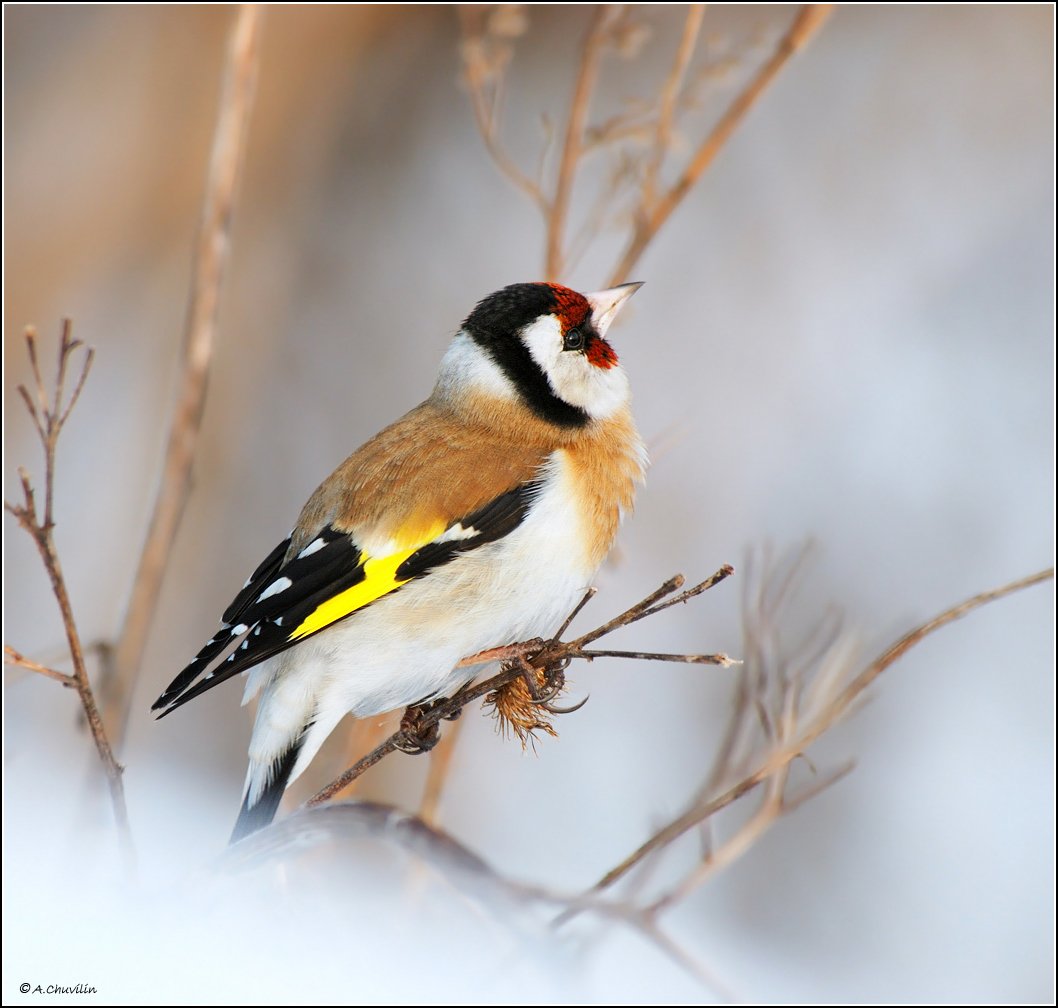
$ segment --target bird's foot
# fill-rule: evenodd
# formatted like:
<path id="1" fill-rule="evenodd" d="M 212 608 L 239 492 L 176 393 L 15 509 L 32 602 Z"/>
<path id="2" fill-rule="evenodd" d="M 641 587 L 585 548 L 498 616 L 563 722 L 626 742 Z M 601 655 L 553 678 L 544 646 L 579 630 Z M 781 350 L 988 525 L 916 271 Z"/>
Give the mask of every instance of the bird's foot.
<path id="1" fill-rule="evenodd" d="M 434 703 L 423 703 L 408 706 L 402 717 L 400 725 L 400 738 L 395 745 L 400 751 L 414 755 L 426 753 L 435 747 L 441 735 L 438 722 L 424 723 L 425 717 L 435 705 Z"/>
<path id="2" fill-rule="evenodd" d="M 574 706 L 566 708 L 556 707 L 553 702 L 566 687 L 565 671 L 570 663 L 571 658 L 564 658 L 542 670 L 535 669 L 524 660 L 520 662 L 521 671 L 533 704 L 553 714 L 571 713 L 581 708 L 587 702 L 588 696 Z"/>

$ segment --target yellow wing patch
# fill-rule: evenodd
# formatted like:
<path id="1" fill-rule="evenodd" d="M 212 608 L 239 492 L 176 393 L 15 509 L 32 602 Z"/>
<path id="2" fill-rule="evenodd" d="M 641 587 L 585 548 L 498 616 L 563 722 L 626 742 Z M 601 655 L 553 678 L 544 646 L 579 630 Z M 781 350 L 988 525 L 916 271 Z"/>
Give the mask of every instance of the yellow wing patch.
<path id="1" fill-rule="evenodd" d="M 364 559 L 364 579 L 355 585 L 320 604 L 290 635 L 288 640 L 295 641 L 319 631 L 394 590 L 412 579 L 397 580 L 396 572 L 400 565 L 415 552 L 432 541 L 445 530 L 443 522 L 431 530 L 425 538 L 409 547 L 384 557 Z"/>

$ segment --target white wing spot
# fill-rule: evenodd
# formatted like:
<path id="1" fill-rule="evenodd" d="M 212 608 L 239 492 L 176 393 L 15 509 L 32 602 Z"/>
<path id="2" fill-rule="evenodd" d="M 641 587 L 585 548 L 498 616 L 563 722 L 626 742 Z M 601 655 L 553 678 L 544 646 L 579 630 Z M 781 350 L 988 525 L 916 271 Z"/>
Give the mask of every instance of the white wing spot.
<path id="1" fill-rule="evenodd" d="M 461 523 L 456 523 L 442 534 L 436 541 L 438 542 L 461 541 L 467 540 L 479 535 L 481 532 L 472 526 L 464 528 Z"/>
<path id="2" fill-rule="evenodd" d="M 298 559 L 311 555 L 321 549 L 326 545 L 326 541 L 321 537 L 317 537 L 298 554 Z"/>
<path id="3" fill-rule="evenodd" d="M 240 623 L 231 629 L 231 636 L 237 636 L 245 632 L 249 627 L 245 624 Z"/>
<path id="4" fill-rule="evenodd" d="M 266 599 L 284 591 L 292 585 L 292 580 L 288 577 L 282 577 L 273 582 L 258 598 L 257 601 L 259 603 Z"/>
<path id="5" fill-rule="evenodd" d="M 283 624 L 283 617 L 278 617 L 273 621 L 276 626 L 282 626 Z"/>

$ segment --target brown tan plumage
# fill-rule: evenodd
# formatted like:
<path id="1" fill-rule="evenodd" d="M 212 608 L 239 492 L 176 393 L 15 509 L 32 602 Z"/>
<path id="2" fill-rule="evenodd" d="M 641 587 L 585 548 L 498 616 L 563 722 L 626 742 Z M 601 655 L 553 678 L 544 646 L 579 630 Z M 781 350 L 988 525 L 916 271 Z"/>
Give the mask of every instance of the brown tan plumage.
<path id="1" fill-rule="evenodd" d="M 613 317 L 638 284 L 586 295 L 552 284 L 516 284 L 486 298 L 471 312 L 445 355 L 432 396 L 350 455 L 310 496 L 291 535 L 266 557 L 224 613 L 222 627 L 154 703 L 162 716 L 237 673 L 250 671 L 245 698 L 260 694 L 243 803 L 233 840 L 270 823 L 286 785 L 300 774 L 344 714 L 366 716 L 452 692 L 480 670 L 459 667 L 461 658 L 498 645 L 552 633 L 586 588 L 612 546 L 621 519 L 630 509 L 647 460 L 630 412 L 628 381 L 606 336 Z"/>

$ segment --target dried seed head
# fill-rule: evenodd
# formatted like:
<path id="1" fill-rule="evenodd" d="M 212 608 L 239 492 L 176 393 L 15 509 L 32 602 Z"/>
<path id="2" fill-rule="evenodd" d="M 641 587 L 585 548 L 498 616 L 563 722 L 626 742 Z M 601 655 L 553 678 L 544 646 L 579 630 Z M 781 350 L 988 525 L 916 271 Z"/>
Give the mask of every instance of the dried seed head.
<path id="1" fill-rule="evenodd" d="M 534 702 L 524 678 L 520 676 L 485 697 L 485 704 L 493 707 L 498 724 L 498 730 L 506 736 L 511 733 L 517 736 L 524 747 L 535 739 L 536 731 L 542 731 L 553 737 L 557 737 L 557 732 L 550 721 L 548 713 Z M 545 678 L 541 671 L 533 669 L 538 687 L 544 688 Z"/>

